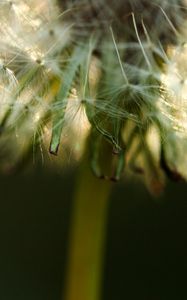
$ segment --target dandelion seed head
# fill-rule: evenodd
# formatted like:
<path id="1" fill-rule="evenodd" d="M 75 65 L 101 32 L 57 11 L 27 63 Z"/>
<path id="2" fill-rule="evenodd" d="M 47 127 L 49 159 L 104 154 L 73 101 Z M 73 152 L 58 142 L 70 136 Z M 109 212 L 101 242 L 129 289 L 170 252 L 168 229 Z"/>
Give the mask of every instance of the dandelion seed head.
<path id="1" fill-rule="evenodd" d="M 75 1 L 45 0 L 39 3 L 35 0 L 0 1 L 0 4 L 0 86 L 1 104 L 2 108 L 0 113 L 1 131 L 7 129 L 7 137 L 16 132 L 18 139 L 23 135 L 23 148 L 38 144 L 43 150 L 42 139 L 50 144 L 50 152 L 56 155 L 58 151 L 63 152 L 63 148 L 70 149 L 77 158 L 81 156 L 87 137 L 92 135 L 94 141 L 90 141 L 92 152 L 91 157 L 102 157 L 103 145 L 108 142 L 111 153 L 115 152 L 118 158 L 124 152 L 124 158 L 129 168 L 144 176 L 149 185 L 158 190 L 163 184 L 164 168 L 173 172 L 177 171 L 187 178 L 183 168 L 171 162 L 175 155 L 181 156 L 176 161 L 182 163 L 182 153 L 186 146 L 187 130 L 187 64 L 186 24 L 187 8 L 186 0 L 142 1 L 135 0 L 117 1 L 112 0 L 94 1 L 79 0 Z M 49 133 L 52 126 L 51 142 L 49 142 Z M 185 140 L 178 146 L 178 141 L 182 141 L 182 136 Z M 111 155 L 111 166 L 115 164 Z M 92 167 L 98 164 L 91 162 Z M 117 173 L 116 178 L 121 177 Z"/>

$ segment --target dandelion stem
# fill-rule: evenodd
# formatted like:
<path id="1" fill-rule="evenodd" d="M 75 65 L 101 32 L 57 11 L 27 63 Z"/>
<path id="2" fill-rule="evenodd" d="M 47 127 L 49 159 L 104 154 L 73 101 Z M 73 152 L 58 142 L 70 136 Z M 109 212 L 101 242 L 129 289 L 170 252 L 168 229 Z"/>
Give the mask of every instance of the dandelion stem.
<path id="1" fill-rule="evenodd" d="M 66 294 L 65 300 L 100 300 L 102 270 L 103 264 L 104 244 L 106 232 L 106 223 L 108 207 L 108 199 L 112 184 L 109 182 L 95 178 L 85 163 L 83 163 L 80 176 L 78 180 L 76 194 L 75 192 L 74 206 L 72 218 L 70 237 L 70 248 L 67 275 Z"/>

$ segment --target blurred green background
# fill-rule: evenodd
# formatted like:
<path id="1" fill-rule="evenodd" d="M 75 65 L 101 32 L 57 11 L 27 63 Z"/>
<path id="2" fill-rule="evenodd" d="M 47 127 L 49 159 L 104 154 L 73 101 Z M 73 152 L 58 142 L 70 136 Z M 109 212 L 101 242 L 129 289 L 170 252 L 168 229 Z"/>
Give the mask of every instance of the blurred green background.
<path id="1" fill-rule="evenodd" d="M 166 188 L 165 194 L 158 199 L 152 198 L 143 185 L 135 183 L 127 183 L 122 182 L 116 184 L 110 199 L 105 256 L 105 262 L 102 287 L 102 300 L 136 299 L 149 300 L 168 300 L 172 299 L 179 300 L 187 299 L 187 211 L 187 183 L 169 183 Z M 62 300 L 62 294 L 68 250 L 68 233 L 76 173 L 76 171 L 60 172 L 48 172 L 39 168 L 29 175 L 18 175 L 0 176 L 1 197 L 0 204 L 0 300 Z"/>

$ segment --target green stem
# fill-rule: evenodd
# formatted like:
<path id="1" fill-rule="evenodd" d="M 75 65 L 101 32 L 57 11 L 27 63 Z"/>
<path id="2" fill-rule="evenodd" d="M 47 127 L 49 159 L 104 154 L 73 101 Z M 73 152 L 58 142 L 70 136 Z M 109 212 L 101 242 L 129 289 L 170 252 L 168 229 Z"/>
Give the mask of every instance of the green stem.
<path id="1" fill-rule="evenodd" d="M 108 200 L 112 184 L 110 183 L 94 177 L 89 169 L 87 164 L 83 163 L 78 181 L 77 188 L 75 193 L 74 206 L 73 210 L 70 237 L 69 257 L 67 274 L 66 291 L 65 300 L 100 300 L 102 275 L 103 259 L 106 230 L 106 225 L 108 206 Z"/>

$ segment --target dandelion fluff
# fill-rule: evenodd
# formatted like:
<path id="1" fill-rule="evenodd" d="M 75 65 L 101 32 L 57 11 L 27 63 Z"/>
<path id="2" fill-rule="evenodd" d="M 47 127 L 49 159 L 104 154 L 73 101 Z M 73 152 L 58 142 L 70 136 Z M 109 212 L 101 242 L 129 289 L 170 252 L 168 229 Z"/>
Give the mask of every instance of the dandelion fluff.
<path id="1" fill-rule="evenodd" d="M 79 0 L 75 1 L 45 0 L 39 3 L 35 0 L 0 1 L 0 91 L 2 102 L 6 101 L 6 108 L 1 109 L 1 127 L 13 135 L 15 127 L 20 136 L 36 136 L 39 131 L 40 140 L 47 133 L 48 138 L 44 140 L 50 144 L 50 152 L 54 154 L 63 153 L 63 146 L 76 143 L 76 135 L 82 137 L 80 144 L 84 145 L 87 136 L 94 137 L 94 144 L 90 141 L 93 161 L 89 162 L 99 176 L 104 173 L 98 163 L 104 149 L 104 145 L 108 143 L 109 151 L 117 155 L 115 160 L 111 154 L 111 167 L 116 166 L 112 176 L 103 176 L 112 180 L 120 178 L 125 161 L 128 166 L 136 166 L 136 157 L 139 157 L 142 173 L 145 178 L 157 178 L 150 185 L 158 187 L 163 185 L 163 174 L 169 169 L 171 173 L 176 171 L 186 178 L 186 174 L 181 166 L 183 150 L 177 146 L 177 141 L 183 141 L 182 147 L 186 148 L 186 88 L 187 76 L 185 63 L 186 59 L 186 28 L 187 4 L 185 0 L 129 1 L 100 0 L 94 1 Z M 175 160 L 180 165 L 172 165 L 172 156 L 177 154 L 179 158 Z M 51 141 L 49 141 L 49 132 L 51 132 Z M 77 129 L 81 134 L 76 134 Z M 155 139 L 157 143 L 151 142 Z"/>

